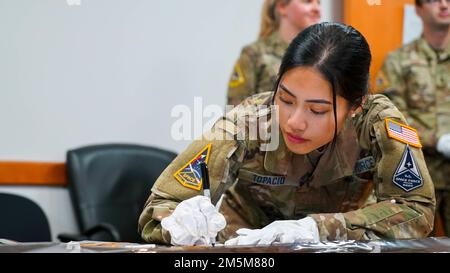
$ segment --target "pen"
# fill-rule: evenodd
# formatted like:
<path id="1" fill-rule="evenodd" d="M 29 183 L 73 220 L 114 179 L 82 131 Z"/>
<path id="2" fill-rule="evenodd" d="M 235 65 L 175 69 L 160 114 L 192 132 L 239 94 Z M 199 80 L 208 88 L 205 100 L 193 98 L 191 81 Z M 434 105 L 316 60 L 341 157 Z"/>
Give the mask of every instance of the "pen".
<path id="1" fill-rule="evenodd" d="M 210 191 L 209 175 L 208 170 L 206 163 L 201 163 L 200 168 L 201 166 L 202 181 L 203 181 L 202 185 L 204 193 L 204 196 L 211 198 Z"/>
<path id="2" fill-rule="evenodd" d="M 210 199 L 211 199 L 210 188 L 209 176 L 208 169 L 206 163 L 202 162 L 200 165 L 201 169 L 202 180 L 203 194 Z M 216 245 L 215 244 L 215 237 L 210 237 L 212 246 Z"/>

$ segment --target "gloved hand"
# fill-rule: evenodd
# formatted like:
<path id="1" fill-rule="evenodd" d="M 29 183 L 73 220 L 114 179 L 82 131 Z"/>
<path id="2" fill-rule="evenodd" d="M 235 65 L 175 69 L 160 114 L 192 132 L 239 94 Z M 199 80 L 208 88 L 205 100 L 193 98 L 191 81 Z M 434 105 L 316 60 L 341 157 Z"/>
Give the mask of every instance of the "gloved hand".
<path id="1" fill-rule="evenodd" d="M 261 229 L 240 229 L 235 232 L 240 236 L 226 241 L 225 246 L 246 245 L 269 245 L 273 243 L 281 243 L 279 244 L 302 242 L 300 241 L 311 242 L 319 242 L 319 231 L 316 222 L 309 216 L 299 220 L 285 220 L 275 221 Z"/>
<path id="2" fill-rule="evenodd" d="M 199 195 L 183 201 L 179 204 L 177 206 L 172 214 L 161 221 L 162 228 L 170 233 L 171 237 L 171 244 L 174 245 L 190 246 L 195 245 L 208 245 L 212 243 L 210 238 L 215 238 L 220 230 L 224 229 L 226 225 L 226 221 L 223 215 L 218 212 L 208 197 L 202 196 Z"/>
<path id="3" fill-rule="evenodd" d="M 445 134 L 440 137 L 437 144 L 436 148 L 438 152 L 442 153 L 446 158 L 450 158 L 450 132 L 449 134 Z"/>

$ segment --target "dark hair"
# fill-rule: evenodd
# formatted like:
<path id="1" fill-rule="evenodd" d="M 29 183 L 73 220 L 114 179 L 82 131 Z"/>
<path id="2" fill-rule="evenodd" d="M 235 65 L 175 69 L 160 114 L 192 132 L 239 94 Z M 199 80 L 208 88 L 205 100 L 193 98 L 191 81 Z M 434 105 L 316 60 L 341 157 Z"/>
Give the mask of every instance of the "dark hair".
<path id="1" fill-rule="evenodd" d="M 333 96 L 333 107 L 335 123 L 335 137 L 332 144 L 336 142 L 337 130 L 336 96 L 340 95 L 348 101 L 351 107 L 359 106 L 362 102 L 363 97 L 368 93 L 369 81 L 369 71 L 371 60 L 371 54 L 369 46 L 366 40 L 361 33 L 352 27 L 338 23 L 321 23 L 310 26 L 296 36 L 290 44 L 283 57 L 275 87 L 274 100 L 280 82 L 284 74 L 291 69 L 298 67 L 312 67 L 318 70 L 331 85 Z"/>
<path id="2" fill-rule="evenodd" d="M 420 0 L 415 0 L 415 5 L 418 6 L 422 6 L 422 1 Z"/>

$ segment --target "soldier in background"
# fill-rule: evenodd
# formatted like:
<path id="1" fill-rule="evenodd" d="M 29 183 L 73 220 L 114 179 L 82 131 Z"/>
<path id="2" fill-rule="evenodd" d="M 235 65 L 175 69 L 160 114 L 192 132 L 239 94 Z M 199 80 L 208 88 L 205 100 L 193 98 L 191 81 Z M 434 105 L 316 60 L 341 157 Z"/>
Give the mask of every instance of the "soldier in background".
<path id="1" fill-rule="evenodd" d="M 165 170 L 154 184 L 151 194 L 139 219 L 139 229 L 144 240 L 151 242 L 176 245 L 210 244 L 216 237 L 227 245 L 246 245 L 335 240 L 406 239 L 426 237 L 433 228 L 435 200 L 433 184 L 425 164 L 417 131 L 406 125 L 406 119 L 384 95 L 367 95 L 371 54 L 366 40 L 356 29 L 342 24 L 322 23 L 311 26 L 299 34 L 288 47 L 281 64 L 275 92 L 260 93 L 248 98 L 216 122 L 212 129 L 190 144 Z M 203 195 L 200 167 L 202 163 L 208 164 L 211 186 L 211 200 Z M 219 211 L 214 207 L 225 191 Z M 258 128 L 258 135 L 247 133 L 253 129 Z"/>
<path id="2" fill-rule="evenodd" d="M 228 105 L 236 105 L 249 96 L 254 94 L 273 90 L 277 75 L 281 59 L 290 41 L 300 32 L 311 25 L 319 22 L 321 18 L 320 0 L 265 0 L 262 11 L 261 28 L 258 40 L 242 49 L 241 54 L 235 65 L 229 82 L 227 98 Z"/>
<path id="3" fill-rule="evenodd" d="M 416 11 L 423 23 L 423 33 L 420 38 L 389 54 L 376 78 L 375 92 L 385 92 L 405 116 L 409 124 L 419 130 L 423 146 L 423 150 L 428 167 L 436 189 L 437 211 L 442 217 L 446 235 L 450 237 L 450 30 L 450 0 L 416 0 Z"/>

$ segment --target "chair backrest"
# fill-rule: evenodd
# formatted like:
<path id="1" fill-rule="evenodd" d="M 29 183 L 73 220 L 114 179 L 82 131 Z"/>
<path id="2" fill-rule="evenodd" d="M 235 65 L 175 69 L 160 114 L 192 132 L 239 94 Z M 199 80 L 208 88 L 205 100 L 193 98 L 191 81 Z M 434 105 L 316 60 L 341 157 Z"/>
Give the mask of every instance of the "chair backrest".
<path id="1" fill-rule="evenodd" d="M 0 193 L 0 213 L 1 217 L 0 232 L 0 238 L 23 242 L 46 242 L 51 241 L 51 235 L 49 222 L 44 212 L 40 206 L 33 201 L 25 197 L 8 193 Z"/>
<path id="2" fill-rule="evenodd" d="M 125 144 L 104 144 L 83 147 L 68 151 L 66 164 L 69 184 L 69 189 L 79 226 L 82 232 L 100 223 L 107 223 L 113 225 L 119 232 L 122 241 L 131 242 L 143 242 L 137 230 L 138 218 L 149 195 L 153 184 L 162 172 L 177 155 L 172 152 L 148 146 Z M 99 240 L 107 240 L 102 238 L 95 238 Z"/>

